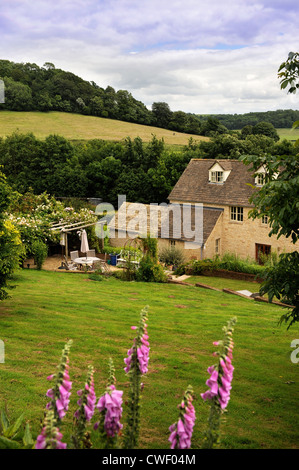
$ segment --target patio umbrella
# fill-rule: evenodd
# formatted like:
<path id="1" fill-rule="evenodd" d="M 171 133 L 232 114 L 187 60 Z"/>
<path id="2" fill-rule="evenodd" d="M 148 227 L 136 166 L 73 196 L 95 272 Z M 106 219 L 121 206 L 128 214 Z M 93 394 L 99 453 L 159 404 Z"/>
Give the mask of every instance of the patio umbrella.
<path id="1" fill-rule="evenodd" d="M 89 246 L 87 236 L 87 234 L 85 228 L 82 232 L 81 237 L 81 246 L 80 251 L 84 253 L 86 253 L 86 258 L 87 256 L 87 251 L 89 251 Z"/>

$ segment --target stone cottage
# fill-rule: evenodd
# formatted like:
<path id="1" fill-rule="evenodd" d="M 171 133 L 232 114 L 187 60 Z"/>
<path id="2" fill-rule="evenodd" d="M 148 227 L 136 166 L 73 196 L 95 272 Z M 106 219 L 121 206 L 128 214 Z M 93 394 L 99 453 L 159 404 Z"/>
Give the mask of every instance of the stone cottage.
<path id="1" fill-rule="evenodd" d="M 250 196 L 264 184 L 265 169 L 261 166 L 257 172 L 257 176 L 253 177 L 253 172 L 239 160 L 192 159 L 169 195 L 169 201 L 173 204 L 192 203 L 203 203 L 203 211 L 215 211 L 215 216 L 211 222 L 206 239 L 205 237 L 203 251 L 196 250 L 197 258 L 211 258 L 218 254 L 222 255 L 226 252 L 234 253 L 244 258 L 248 257 L 260 261 L 260 254 L 270 254 L 272 250 L 278 253 L 292 251 L 298 247 L 298 243 L 294 246 L 291 240 L 282 236 L 278 239 L 275 235 L 269 236 L 270 228 L 266 216 L 253 220 L 248 217 L 248 213 L 253 206 L 249 201 Z M 191 256 L 195 256 L 195 250 Z M 205 227 L 205 216 L 203 222 Z"/>
<path id="2" fill-rule="evenodd" d="M 248 217 L 248 213 L 253 206 L 249 201 L 250 196 L 263 185 L 265 171 L 263 167 L 259 169 L 256 176 L 239 160 L 192 159 L 169 195 L 169 204 L 151 205 L 134 204 L 126 202 L 122 205 L 121 209 L 109 223 L 109 228 L 113 228 L 114 235 L 110 242 L 112 246 L 123 246 L 128 239 L 149 233 L 158 238 L 158 245 L 160 249 L 166 246 L 174 246 L 183 249 L 187 259 L 197 259 L 212 258 L 216 255 L 222 255 L 226 252 L 234 253 L 244 258 L 248 257 L 260 261 L 260 254 L 270 254 L 272 250 L 278 253 L 285 251 L 292 251 L 297 248 L 289 239 L 282 237 L 269 236 L 270 228 L 266 217 L 253 220 Z"/>

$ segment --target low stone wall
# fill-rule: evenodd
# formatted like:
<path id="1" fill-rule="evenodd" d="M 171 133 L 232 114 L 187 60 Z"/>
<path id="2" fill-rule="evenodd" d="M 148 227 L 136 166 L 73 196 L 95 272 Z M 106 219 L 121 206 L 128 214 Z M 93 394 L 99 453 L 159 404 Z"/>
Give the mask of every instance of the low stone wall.
<path id="1" fill-rule="evenodd" d="M 234 279 L 259 283 L 262 282 L 262 278 L 259 277 L 254 274 L 251 274 L 238 272 L 223 270 L 216 270 L 212 271 L 208 270 L 206 270 L 202 272 L 203 277 L 204 276 L 217 277 L 229 279 Z"/>

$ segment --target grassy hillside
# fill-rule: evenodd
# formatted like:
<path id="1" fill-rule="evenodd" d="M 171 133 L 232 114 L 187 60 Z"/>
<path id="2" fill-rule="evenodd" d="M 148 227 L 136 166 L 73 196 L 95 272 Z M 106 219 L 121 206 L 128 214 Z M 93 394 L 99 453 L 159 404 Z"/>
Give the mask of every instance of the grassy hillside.
<path id="1" fill-rule="evenodd" d="M 186 145 L 191 136 L 195 140 L 209 140 L 206 137 L 198 136 L 170 131 L 165 129 L 98 117 L 59 112 L 26 112 L 0 111 L 0 136 L 6 136 L 11 134 L 17 130 L 22 133 L 32 132 L 37 138 L 44 138 L 50 134 L 59 134 L 71 140 L 83 140 L 98 139 L 118 141 L 124 139 L 129 136 L 133 139 L 138 136 L 145 142 L 151 141 L 153 133 L 159 139 L 164 138 L 165 143 L 169 145 Z"/>

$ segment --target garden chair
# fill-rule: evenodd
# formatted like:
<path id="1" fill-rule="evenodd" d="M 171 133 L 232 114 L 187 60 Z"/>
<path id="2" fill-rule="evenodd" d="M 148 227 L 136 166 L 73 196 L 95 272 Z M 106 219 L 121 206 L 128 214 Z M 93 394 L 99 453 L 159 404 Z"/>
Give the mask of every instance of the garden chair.
<path id="1" fill-rule="evenodd" d="M 121 251 L 118 258 L 117 259 L 117 266 L 121 266 L 125 265 L 126 261 L 127 261 L 124 256 L 123 254 L 123 250 L 121 250 Z"/>
<path id="2" fill-rule="evenodd" d="M 95 249 L 90 249 L 92 250 L 88 250 L 87 253 L 87 257 L 94 257 L 96 256 Z"/>
<path id="3" fill-rule="evenodd" d="M 77 270 L 77 266 L 76 264 L 71 262 L 72 263 L 69 263 L 66 256 L 64 254 L 64 262 L 66 270 Z"/>
<path id="4" fill-rule="evenodd" d="M 100 260 L 99 258 L 99 260 L 94 262 L 92 266 L 93 269 L 95 270 L 100 269 L 103 273 L 104 274 L 110 274 L 111 271 L 109 266 L 104 260 Z"/>
<path id="5" fill-rule="evenodd" d="M 77 251 L 71 251 L 70 253 L 71 261 L 73 261 L 77 258 L 79 258 L 79 252 Z"/>

